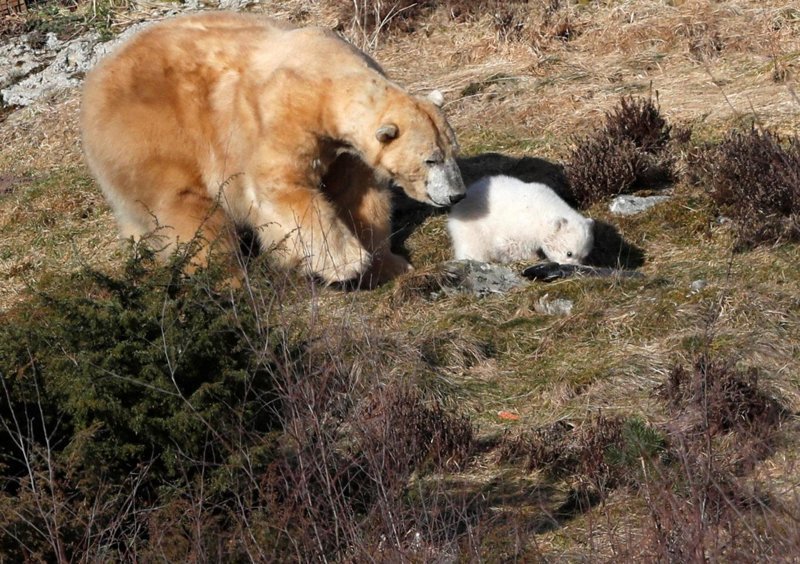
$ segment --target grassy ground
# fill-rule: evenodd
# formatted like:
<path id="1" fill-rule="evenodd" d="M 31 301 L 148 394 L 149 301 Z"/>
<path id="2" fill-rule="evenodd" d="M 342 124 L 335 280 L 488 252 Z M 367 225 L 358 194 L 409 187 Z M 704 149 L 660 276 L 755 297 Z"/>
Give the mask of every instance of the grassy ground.
<path id="1" fill-rule="evenodd" d="M 668 187 L 674 198 L 633 218 L 612 216 L 603 201 L 590 206 L 586 214 L 613 225 L 627 242 L 643 251 L 642 279 L 570 279 L 549 284 L 535 283 L 501 296 L 478 297 L 408 291 L 406 279 L 370 292 L 345 293 L 325 288 L 314 298 L 320 327 L 359 327 L 386 340 L 386 349 L 369 349 L 398 358 L 392 376 L 413 381 L 468 416 L 482 446 L 460 472 L 421 479 L 421 492 L 426 481 L 485 506 L 491 522 L 472 556 L 495 562 L 516 555 L 564 561 L 643 557 L 656 559 L 657 515 L 668 523 L 667 503 L 643 487 L 614 488 L 593 510 L 567 510 L 579 474 L 553 477 L 506 461 L 498 453 L 504 438 L 562 422 L 581 427 L 595 416 L 636 418 L 666 430 L 681 417 L 655 393 L 676 365 L 690 367 L 701 352 L 759 372 L 761 387 L 787 409 L 778 446 L 757 458 L 746 479 L 773 500 L 773 506 L 736 522 L 753 538 L 798 550 L 797 412 L 800 407 L 800 248 L 788 242 L 735 253 L 732 224 L 720 222 L 706 185 L 693 183 L 681 175 Z M 788 135 L 800 127 L 800 102 L 795 92 L 800 72 L 800 11 L 781 1 L 733 0 L 719 2 L 634 0 L 536 3 L 447 1 L 422 3 L 388 19 L 380 30 L 366 15 L 375 4 L 266 0 L 256 8 L 304 23 L 336 27 L 374 55 L 392 77 L 416 93 L 441 88 L 465 157 L 498 152 L 510 158 L 535 157 L 563 163 L 580 137 L 594 131 L 623 95 L 657 95 L 662 112 L 674 126 L 692 127 L 691 147 L 721 140 L 731 128 L 757 125 Z M 116 246 L 114 220 L 81 159 L 77 120 L 79 93 L 67 92 L 0 118 L 0 310 L 10 311 L 29 299 L 29 287 L 88 265 L 118 273 L 125 253 Z M 404 244 L 418 272 L 431 272 L 451 255 L 443 215 L 426 217 Z M 740 533 L 734 528 L 715 533 L 715 544 L 687 557 L 748 558 L 731 539 Z M 537 314 L 535 304 L 543 297 L 571 299 L 575 307 L 567 317 Z M 718 454 L 735 457 L 733 434 L 718 445 Z M 700 291 L 690 290 L 693 280 L 708 282 Z M 772 553 L 758 545 L 749 558 Z M 120 21 L 133 19 L 132 12 L 119 12 Z M 497 416 L 502 410 L 514 414 L 513 421 Z M 681 157 L 679 172 L 691 166 Z M 673 518 L 692 505 L 673 510 Z"/>

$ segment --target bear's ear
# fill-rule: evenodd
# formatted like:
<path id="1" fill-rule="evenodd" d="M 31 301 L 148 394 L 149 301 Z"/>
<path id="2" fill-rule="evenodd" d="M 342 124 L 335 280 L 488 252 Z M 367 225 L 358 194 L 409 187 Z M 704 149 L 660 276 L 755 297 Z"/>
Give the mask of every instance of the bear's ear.
<path id="1" fill-rule="evenodd" d="M 553 222 L 554 231 L 558 231 L 563 228 L 567 223 L 567 221 L 565 217 L 560 217 L 556 219 Z"/>
<path id="2" fill-rule="evenodd" d="M 436 106 L 440 108 L 444 105 L 444 95 L 439 89 L 431 91 L 427 96 L 427 99 Z"/>
<path id="3" fill-rule="evenodd" d="M 395 124 L 389 123 L 380 126 L 376 133 L 376 138 L 382 143 L 386 143 L 396 138 L 399 132 L 398 128 Z"/>

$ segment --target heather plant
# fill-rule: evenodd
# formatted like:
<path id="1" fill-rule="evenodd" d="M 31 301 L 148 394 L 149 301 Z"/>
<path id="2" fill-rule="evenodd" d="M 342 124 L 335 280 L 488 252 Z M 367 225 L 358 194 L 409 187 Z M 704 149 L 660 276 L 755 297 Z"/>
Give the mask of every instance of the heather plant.
<path id="1" fill-rule="evenodd" d="M 676 364 L 658 390 L 658 395 L 665 403 L 672 417 L 665 428 L 669 438 L 668 456 L 640 486 L 646 497 L 652 525 L 648 541 L 653 556 L 662 559 L 676 558 L 682 561 L 703 558 L 737 560 L 749 553 L 769 554 L 784 542 L 795 542 L 790 534 L 785 538 L 772 538 L 772 533 L 757 534 L 755 530 L 762 519 L 776 523 L 796 518 L 796 509 L 771 501 L 768 495 L 749 483 L 748 476 L 773 450 L 778 436 L 779 424 L 787 415 L 781 403 L 767 393 L 759 383 L 757 369 L 738 369 L 731 361 L 704 353 L 697 356 L 689 368 Z"/>
<path id="2" fill-rule="evenodd" d="M 605 116 L 605 127 L 604 132 L 611 138 L 621 140 L 627 140 L 633 143 L 635 147 L 646 154 L 655 155 L 664 150 L 671 139 L 671 127 L 661 113 L 658 105 L 650 98 L 623 97 L 617 106 L 611 109 Z"/>
<path id="3" fill-rule="evenodd" d="M 617 106 L 606 113 L 603 127 L 583 139 L 579 140 L 569 156 L 565 169 L 572 197 L 583 208 L 614 195 L 628 193 L 637 186 L 645 184 L 657 184 L 671 178 L 673 174 L 673 160 L 670 154 L 671 127 L 661 113 L 657 103 L 650 98 L 623 97 Z"/>
<path id="4" fill-rule="evenodd" d="M 620 140 L 599 134 L 581 141 L 573 150 L 565 169 L 570 188 L 570 196 L 583 208 L 614 195 L 629 192 L 643 170 L 641 154 L 630 140 Z"/>
<path id="5" fill-rule="evenodd" d="M 737 233 L 737 248 L 741 250 L 759 245 L 768 245 L 800 240 L 800 139 L 794 137 L 783 139 L 772 131 L 753 129 L 747 132 L 731 131 L 719 145 L 709 148 L 701 158 L 697 159 L 700 169 L 698 176 L 710 184 L 710 195 L 722 212 L 733 219 Z"/>
<path id="6" fill-rule="evenodd" d="M 666 441 L 661 431 L 636 418 L 606 417 L 601 413 L 580 424 L 572 425 L 562 421 L 508 438 L 501 443 L 499 451 L 501 461 L 523 463 L 528 471 L 540 470 L 555 478 L 565 479 L 590 486 L 599 497 L 603 497 L 613 488 L 633 482 L 638 473 L 642 459 L 651 461 L 666 449 Z"/>

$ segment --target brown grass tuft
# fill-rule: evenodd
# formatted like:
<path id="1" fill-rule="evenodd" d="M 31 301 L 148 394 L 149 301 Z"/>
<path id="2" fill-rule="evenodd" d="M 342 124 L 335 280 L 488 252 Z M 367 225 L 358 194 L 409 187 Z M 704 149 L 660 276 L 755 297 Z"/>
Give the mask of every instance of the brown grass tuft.
<path id="1" fill-rule="evenodd" d="M 758 386 L 758 372 L 754 369 L 738 370 L 728 361 L 711 359 L 705 355 L 699 355 L 690 371 L 678 365 L 670 372 L 668 381 L 660 390 L 661 395 L 683 422 L 679 427 L 709 433 L 713 436 L 725 432 L 736 432 L 765 438 L 777 424 L 783 409 L 776 400 L 768 396 Z"/>

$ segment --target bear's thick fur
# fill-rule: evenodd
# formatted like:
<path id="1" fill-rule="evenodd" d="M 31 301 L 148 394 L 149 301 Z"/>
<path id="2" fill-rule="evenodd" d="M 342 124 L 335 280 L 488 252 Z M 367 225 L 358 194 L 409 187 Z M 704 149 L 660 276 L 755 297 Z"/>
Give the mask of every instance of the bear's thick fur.
<path id="1" fill-rule="evenodd" d="M 401 187 L 411 198 L 443 207 L 463 197 L 464 187 L 455 159 L 457 140 L 441 111 L 431 100 L 415 97 L 387 79 L 374 61 L 333 33 L 319 28 L 298 28 L 259 16 L 219 12 L 179 17 L 149 27 L 132 38 L 88 74 L 83 93 L 81 123 L 86 159 L 113 209 L 123 236 L 141 237 L 152 232 L 169 250 L 176 241 L 189 242 L 199 231 L 203 242 L 219 241 L 230 249 L 235 245 L 234 224 L 254 228 L 264 249 L 269 249 L 285 266 L 300 266 L 332 283 L 366 275 L 370 283 L 379 283 L 407 270 L 411 265 L 390 251 L 390 183 Z M 207 261 L 207 243 L 196 262 Z"/>
<path id="2" fill-rule="evenodd" d="M 448 228 L 454 248 L 455 258 L 505 263 L 533 259 L 541 252 L 552 261 L 568 264 L 581 264 L 593 248 L 594 236 L 594 222 L 574 210 L 549 187 L 541 183 L 526 183 L 514 177 L 500 175 L 483 178 L 468 186 L 466 197 L 451 209 L 448 220 Z"/>

